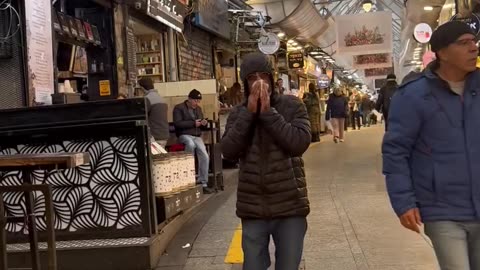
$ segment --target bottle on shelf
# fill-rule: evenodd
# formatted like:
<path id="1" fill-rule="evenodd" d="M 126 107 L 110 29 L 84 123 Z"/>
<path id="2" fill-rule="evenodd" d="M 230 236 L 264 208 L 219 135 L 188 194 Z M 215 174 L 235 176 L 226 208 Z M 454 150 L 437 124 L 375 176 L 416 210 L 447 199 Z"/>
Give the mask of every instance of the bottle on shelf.
<path id="1" fill-rule="evenodd" d="M 92 63 L 91 70 L 92 73 L 96 73 L 97 71 L 97 66 L 95 58 Z"/>

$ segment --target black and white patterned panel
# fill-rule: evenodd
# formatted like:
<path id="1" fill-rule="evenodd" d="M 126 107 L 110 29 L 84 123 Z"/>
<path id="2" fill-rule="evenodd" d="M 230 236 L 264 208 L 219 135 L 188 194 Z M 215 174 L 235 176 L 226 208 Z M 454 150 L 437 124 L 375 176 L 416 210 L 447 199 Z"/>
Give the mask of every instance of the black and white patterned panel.
<path id="1" fill-rule="evenodd" d="M 104 228 L 123 229 L 128 227 L 141 225 L 141 208 L 136 140 L 134 137 L 113 137 L 108 140 L 100 141 L 87 140 L 79 141 L 65 141 L 61 144 L 37 146 L 19 145 L 15 148 L 1 149 L 0 154 L 54 153 L 61 152 L 89 152 L 91 163 L 70 169 L 57 171 L 34 171 L 32 178 L 33 184 L 51 184 L 55 216 L 55 230 L 72 232 L 97 228 Z M 25 199 L 22 193 L 4 193 L 5 210 L 8 216 L 26 216 Z M 18 171 L 0 172 L 0 185 L 10 186 L 22 184 L 22 173 Z M 42 193 L 38 192 L 34 194 L 35 214 L 43 216 L 45 213 L 45 199 Z M 6 228 L 8 232 L 20 232 L 25 229 L 23 223 L 9 223 Z M 37 226 L 39 230 L 46 230 L 45 216 L 37 219 Z"/>

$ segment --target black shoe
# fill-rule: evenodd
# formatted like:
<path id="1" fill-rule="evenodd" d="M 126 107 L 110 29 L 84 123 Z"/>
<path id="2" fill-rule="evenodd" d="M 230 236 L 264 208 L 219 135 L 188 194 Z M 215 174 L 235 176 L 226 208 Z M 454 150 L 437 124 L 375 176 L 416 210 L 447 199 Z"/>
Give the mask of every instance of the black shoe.
<path id="1" fill-rule="evenodd" d="M 211 194 L 215 192 L 214 189 L 208 187 L 204 187 L 203 190 L 203 194 Z"/>

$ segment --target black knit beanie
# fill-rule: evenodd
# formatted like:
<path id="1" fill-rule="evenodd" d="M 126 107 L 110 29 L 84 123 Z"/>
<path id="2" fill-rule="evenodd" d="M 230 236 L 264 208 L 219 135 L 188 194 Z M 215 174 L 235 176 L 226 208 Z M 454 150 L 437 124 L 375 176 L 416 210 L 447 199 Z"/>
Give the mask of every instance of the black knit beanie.
<path id="1" fill-rule="evenodd" d="M 430 40 L 431 47 L 432 51 L 436 53 L 440 50 L 447 47 L 453 43 L 461 36 L 465 34 L 470 34 L 474 35 L 472 29 L 466 23 L 458 21 L 450 21 L 441 25 L 434 31 Z"/>
<path id="2" fill-rule="evenodd" d="M 188 98 L 196 100 L 200 100 L 202 99 L 202 95 L 201 94 L 198 90 L 194 89 L 189 93 Z"/>
<path id="3" fill-rule="evenodd" d="M 266 55 L 259 53 L 253 53 L 244 57 L 241 65 L 240 76 L 242 81 L 245 81 L 248 75 L 249 75 L 256 72 L 263 72 L 267 73 L 272 74 L 272 67 Z"/>

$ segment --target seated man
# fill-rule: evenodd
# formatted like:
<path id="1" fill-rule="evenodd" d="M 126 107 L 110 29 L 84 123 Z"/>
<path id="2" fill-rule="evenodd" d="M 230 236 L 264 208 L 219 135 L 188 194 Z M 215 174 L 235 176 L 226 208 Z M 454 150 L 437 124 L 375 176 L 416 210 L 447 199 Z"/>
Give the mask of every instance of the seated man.
<path id="1" fill-rule="evenodd" d="M 207 152 L 206 147 L 201 137 L 202 129 L 205 129 L 208 123 L 207 119 L 203 118 L 203 113 L 199 105 L 203 96 L 201 94 L 198 90 L 194 89 L 188 94 L 188 100 L 175 106 L 173 113 L 173 119 L 175 128 L 179 142 L 185 145 L 185 151 L 193 153 L 196 153 L 198 161 L 199 173 L 199 181 L 202 184 L 204 193 L 209 194 L 214 191 L 207 186 L 208 181 L 209 163 L 209 156 Z"/>
<path id="2" fill-rule="evenodd" d="M 145 97 L 147 101 L 148 117 L 149 126 L 152 137 L 164 148 L 170 135 L 169 131 L 168 118 L 167 116 L 168 112 L 168 105 L 162 97 L 158 93 L 154 88 L 153 81 L 149 78 L 143 78 L 137 82 L 141 86 L 144 92 Z"/>

